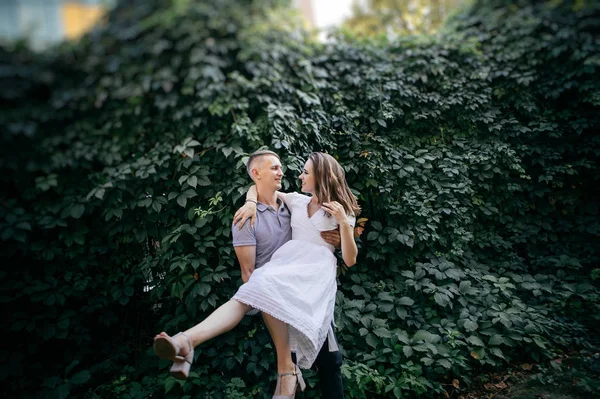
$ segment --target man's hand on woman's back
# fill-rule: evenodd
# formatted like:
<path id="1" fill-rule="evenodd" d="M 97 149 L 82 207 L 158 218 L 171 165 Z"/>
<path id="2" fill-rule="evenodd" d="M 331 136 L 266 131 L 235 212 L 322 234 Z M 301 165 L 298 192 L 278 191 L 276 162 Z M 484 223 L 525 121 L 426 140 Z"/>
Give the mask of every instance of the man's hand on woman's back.
<path id="1" fill-rule="evenodd" d="M 341 249 L 341 237 L 338 229 L 333 230 L 319 232 L 324 241 L 329 244 L 333 246 L 337 249 Z"/>

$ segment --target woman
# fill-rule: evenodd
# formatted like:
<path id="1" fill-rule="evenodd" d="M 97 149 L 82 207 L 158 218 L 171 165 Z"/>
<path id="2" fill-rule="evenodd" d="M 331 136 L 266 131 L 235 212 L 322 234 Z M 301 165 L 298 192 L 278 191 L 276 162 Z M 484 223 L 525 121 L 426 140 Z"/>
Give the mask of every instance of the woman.
<path id="1" fill-rule="evenodd" d="M 231 300 L 219 308 L 201 323 L 183 333 L 170 337 L 163 332 L 155 337 L 154 348 L 159 357 L 171 359 L 175 362 L 170 371 L 180 378 L 186 378 L 193 358 L 193 348 L 201 343 L 234 327 L 250 309 L 258 309 L 270 320 L 268 327 L 276 348 L 278 365 L 278 379 L 275 398 L 293 398 L 297 386 L 304 390 L 304 383 L 299 367 L 310 368 L 331 327 L 336 291 L 336 259 L 333 254 L 334 248 L 322 239 L 319 232 L 339 228 L 340 232 L 342 256 L 346 265 L 351 266 L 356 262 L 357 250 L 353 235 L 353 226 L 359 207 L 346 182 L 343 170 L 335 158 L 323 153 L 311 153 L 300 176 L 302 183 L 302 191 L 313 196 L 307 196 L 295 193 L 277 193 L 291 210 L 292 239 L 276 251 L 269 262 L 253 272 L 247 283 L 242 285 Z M 292 363 L 290 350 L 296 352 L 298 367 Z M 247 199 L 256 200 L 256 192 L 251 188 Z M 250 201 L 245 207 L 255 207 Z"/>

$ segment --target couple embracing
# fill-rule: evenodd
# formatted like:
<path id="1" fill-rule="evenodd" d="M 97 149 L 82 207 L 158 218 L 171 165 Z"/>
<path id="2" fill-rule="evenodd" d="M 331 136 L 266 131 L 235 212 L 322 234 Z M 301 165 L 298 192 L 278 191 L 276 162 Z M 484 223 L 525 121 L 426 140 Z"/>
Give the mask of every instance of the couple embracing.
<path id="1" fill-rule="evenodd" d="M 344 171 L 336 160 L 328 154 L 315 152 L 310 155 L 299 177 L 302 182 L 302 192 L 310 195 L 279 192 L 283 175 L 280 159 L 274 152 L 264 150 L 253 153 L 247 162 L 247 170 L 255 184 L 248 192 L 245 205 L 236 213 L 232 229 L 234 246 L 242 271 L 243 284 L 232 298 L 197 325 L 172 337 L 163 332 L 154 338 L 154 350 L 159 357 L 174 360 L 170 373 L 179 378 L 186 378 L 193 360 L 194 347 L 235 327 L 248 312 L 261 312 L 276 349 L 278 374 L 274 399 L 294 398 L 297 386 L 304 391 L 305 385 L 300 368 L 309 368 L 315 363 L 318 367 L 324 397 L 331 398 L 343 397 L 340 370 L 341 358 L 332 327 L 335 302 L 337 260 L 333 252 L 338 245 L 345 263 L 350 267 L 355 264 L 358 251 L 354 239 L 354 223 L 360 209 L 346 182 Z M 297 364 L 293 362 L 291 352 L 295 352 Z M 254 223 L 245 221 L 249 216 Z"/>

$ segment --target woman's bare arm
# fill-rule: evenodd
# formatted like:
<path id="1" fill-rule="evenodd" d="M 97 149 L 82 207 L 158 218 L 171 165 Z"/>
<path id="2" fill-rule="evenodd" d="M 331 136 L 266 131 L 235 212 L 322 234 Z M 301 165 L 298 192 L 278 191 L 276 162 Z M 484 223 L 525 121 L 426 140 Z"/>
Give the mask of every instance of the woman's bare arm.
<path id="1" fill-rule="evenodd" d="M 234 215 L 233 224 L 237 225 L 240 230 L 248 218 L 250 218 L 250 224 L 252 228 L 256 219 L 257 193 L 256 185 L 252 185 L 249 189 L 246 195 L 246 203 L 242 207 L 238 209 Z"/>
<path id="2" fill-rule="evenodd" d="M 356 262 L 358 251 L 354 237 L 354 228 L 347 219 L 339 223 L 340 231 L 342 257 L 346 265 L 349 267 L 353 266 Z"/>
<path id="3" fill-rule="evenodd" d="M 322 209 L 335 217 L 339 225 L 341 240 L 341 245 L 342 257 L 347 266 L 350 267 L 355 264 L 358 251 L 354 237 L 354 230 L 349 221 L 343 206 L 336 201 L 326 203 L 322 204 Z"/>

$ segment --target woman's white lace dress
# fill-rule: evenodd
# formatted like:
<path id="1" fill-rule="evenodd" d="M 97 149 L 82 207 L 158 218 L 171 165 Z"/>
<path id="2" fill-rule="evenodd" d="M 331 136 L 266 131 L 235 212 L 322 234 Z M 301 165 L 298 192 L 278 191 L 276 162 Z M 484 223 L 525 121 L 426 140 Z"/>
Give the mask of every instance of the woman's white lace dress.
<path id="1" fill-rule="evenodd" d="M 323 210 L 319 210 L 309 218 L 308 207 L 311 197 L 295 193 L 285 194 L 285 201 L 291 212 L 292 239 L 277 250 L 272 256 L 271 260 L 253 272 L 248 282 L 242 285 L 233 298 L 254 308 L 267 313 L 288 324 L 291 350 L 296 353 L 298 366 L 302 368 L 310 368 L 316 358 L 323 343 L 331 330 L 336 294 L 336 270 L 337 260 L 333 253 L 334 248 L 325 242 L 320 235 L 320 231 L 337 229 L 337 220 L 333 217 L 328 217 Z M 330 338 L 330 350 L 337 345 Z M 356 218 L 349 217 L 349 221 L 353 226 Z"/>

